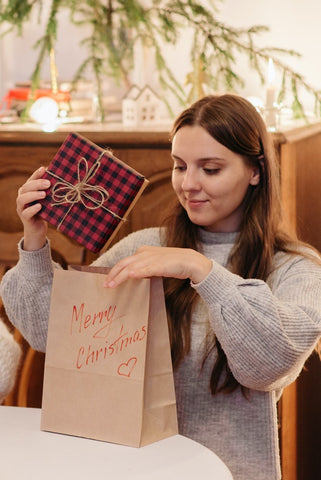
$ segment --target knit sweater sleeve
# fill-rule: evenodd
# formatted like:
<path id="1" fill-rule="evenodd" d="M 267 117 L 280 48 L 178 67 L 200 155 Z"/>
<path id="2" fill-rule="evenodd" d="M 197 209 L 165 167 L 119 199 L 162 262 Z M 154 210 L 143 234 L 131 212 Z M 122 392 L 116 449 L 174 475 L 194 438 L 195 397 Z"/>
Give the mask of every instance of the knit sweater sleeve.
<path id="1" fill-rule="evenodd" d="M 0 318 L 0 405 L 4 399 L 10 392 L 14 386 L 16 375 L 20 360 L 21 356 L 21 351 L 20 347 L 6 327 Z"/>
<path id="2" fill-rule="evenodd" d="M 203 282 L 193 286 L 208 306 L 211 325 L 227 357 L 229 365 L 236 379 L 243 385 L 250 388 L 266 391 L 282 388 L 293 381 L 300 372 L 305 361 L 312 352 L 321 334 L 321 267 L 310 260 L 300 257 L 294 257 L 280 263 L 268 283 L 253 279 L 245 280 L 213 261 L 213 269 Z"/>
<path id="3" fill-rule="evenodd" d="M 52 262 L 49 242 L 40 250 L 31 252 L 22 250 L 22 241 L 18 244 L 19 254 L 19 262 L 5 274 L 1 282 L 0 289 L 0 293 L 8 316 L 12 324 L 17 327 L 24 337 L 34 349 L 44 352 L 46 347 L 47 329 L 49 315 L 50 299 L 53 274 L 53 269 L 60 267 Z"/>

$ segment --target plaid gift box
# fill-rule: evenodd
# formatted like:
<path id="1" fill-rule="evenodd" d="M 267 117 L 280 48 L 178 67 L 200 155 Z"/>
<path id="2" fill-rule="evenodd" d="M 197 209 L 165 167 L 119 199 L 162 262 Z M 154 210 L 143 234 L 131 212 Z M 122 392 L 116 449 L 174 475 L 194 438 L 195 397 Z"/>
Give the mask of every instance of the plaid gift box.
<path id="1" fill-rule="evenodd" d="M 103 149 L 76 133 L 70 133 L 65 140 L 54 157 L 43 177 L 49 179 L 51 183 L 45 199 L 41 200 L 42 208 L 39 215 L 58 229 L 91 251 L 98 252 L 106 243 L 110 241 L 147 185 L 148 181 L 136 171 L 113 156 L 110 152 Z"/>

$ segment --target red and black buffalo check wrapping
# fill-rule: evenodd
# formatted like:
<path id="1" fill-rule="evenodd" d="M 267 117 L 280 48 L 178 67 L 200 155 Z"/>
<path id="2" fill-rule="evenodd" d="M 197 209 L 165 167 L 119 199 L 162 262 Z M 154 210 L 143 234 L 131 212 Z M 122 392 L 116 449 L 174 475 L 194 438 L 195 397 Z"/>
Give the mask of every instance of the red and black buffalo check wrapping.
<path id="1" fill-rule="evenodd" d="M 142 193 L 148 182 L 144 177 L 133 169 L 116 158 L 108 151 L 104 150 L 87 139 L 76 133 L 70 133 L 65 140 L 54 157 L 43 177 L 49 179 L 51 183 L 45 199 L 41 200 L 42 204 L 41 217 L 91 251 L 97 252 L 110 241 Z"/>

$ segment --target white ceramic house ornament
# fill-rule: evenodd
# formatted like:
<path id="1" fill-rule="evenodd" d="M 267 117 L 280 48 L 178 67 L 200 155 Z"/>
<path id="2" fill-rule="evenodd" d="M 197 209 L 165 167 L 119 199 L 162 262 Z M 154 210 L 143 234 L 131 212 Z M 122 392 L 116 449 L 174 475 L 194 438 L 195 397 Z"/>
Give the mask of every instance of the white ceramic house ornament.
<path id="1" fill-rule="evenodd" d="M 129 90 L 123 99 L 122 104 L 122 117 L 123 125 L 128 127 L 141 126 L 149 126 L 158 123 L 160 118 L 160 105 L 161 101 L 157 94 L 153 91 L 151 87 L 147 85 L 140 89 L 134 84 Z"/>

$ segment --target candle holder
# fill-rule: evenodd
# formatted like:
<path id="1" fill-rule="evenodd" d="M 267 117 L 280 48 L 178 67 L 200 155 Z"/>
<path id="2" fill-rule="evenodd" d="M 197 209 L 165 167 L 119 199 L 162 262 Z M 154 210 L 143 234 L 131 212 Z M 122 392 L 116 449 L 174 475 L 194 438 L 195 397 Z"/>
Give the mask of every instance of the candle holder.
<path id="1" fill-rule="evenodd" d="M 265 106 L 264 111 L 264 119 L 267 127 L 269 131 L 276 131 L 278 127 L 279 113 L 278 108 L 274 106 L 270 107 Z"/>

